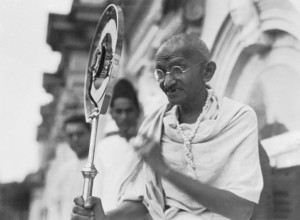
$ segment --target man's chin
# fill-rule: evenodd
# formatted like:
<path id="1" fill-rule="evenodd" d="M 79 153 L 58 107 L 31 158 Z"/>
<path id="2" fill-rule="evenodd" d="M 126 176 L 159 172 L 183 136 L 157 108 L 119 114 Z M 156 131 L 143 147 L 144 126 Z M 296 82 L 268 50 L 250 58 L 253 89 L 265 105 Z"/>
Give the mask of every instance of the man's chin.
<path id="1" fill-rule="evenodd" d="M 88 152 L 80 152 L 76 153 L 76 154 L 79 160 L 80 159 L 84 159 L 88 157 Z"/>
<path id="2" fill-rule="evenodd" d="M 175 93 L 167 94 L 167 96 L 169 103 L 173 104 L 174 105 L 179 105 L 183 102 L 185 97 L 183 97 L 183 94 L 179 94 L 179 92 L 177 92 Z"/>
<path id="3" fill-rule="evenodd" d="M 127 127 L 123 129 L 120 129 L 120 134 L 122 137 L 126 137 L 130 136 L 131 137 L 136 135 L 136 129 L 133 127 Z"/>
<path id="4" fill-rule="evenodd" d="M 130 128 L 120 128 L 119 130 L 120 136 L 124 137 L 125 135 L 126 137 L 127 131 L 127 130 Z"/>
<path id="5" fill-rule="evenodd" d="M 182 103 L 181 99 L 177 98 L 169 98 L 168 96 L 168 100 L 170 104 L 175 105 L 180 105 Z"/>

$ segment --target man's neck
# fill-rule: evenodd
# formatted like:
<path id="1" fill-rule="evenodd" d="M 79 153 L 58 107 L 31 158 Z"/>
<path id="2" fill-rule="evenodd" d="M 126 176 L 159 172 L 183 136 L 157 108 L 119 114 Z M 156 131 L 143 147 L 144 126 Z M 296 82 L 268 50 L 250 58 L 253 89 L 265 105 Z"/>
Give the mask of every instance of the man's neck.
<path id="1" fill-rule="evenodd" d="M 83 156 L 79 157 L 77 155 L 78 160 L 82 161 L 87 159 L 88 157 L 88 155 Z"/>
<path id="2" fill-rule="evenodd" d="M 125 131 L 120 131 L 120 136 L 124 138 L 128 141 L 133 137 L 136 136 L 137 132 L 136 127 L 132 127 L 127 130 Z"/>
<path id="3" fill-rule="evenodd" d="M 121 137 L 125 138 L 127 142 L 133 137 L 136 136 L 131 134 L 126 133 L 122 135 L 120 134 Z"/>
<path id="4" fill-rule="evenodd" d="M 205 105 L 207 97 L 207 90 L 205 90 L 204 95 L 200 98 L 200 102 L 198 101 L 193 102 L 186 105 L 182 105 L 178 106 L 178 117 L 179 123 L 183 123 L 192 124 L 196 122 L 203 109 L 203 108 Z"/>

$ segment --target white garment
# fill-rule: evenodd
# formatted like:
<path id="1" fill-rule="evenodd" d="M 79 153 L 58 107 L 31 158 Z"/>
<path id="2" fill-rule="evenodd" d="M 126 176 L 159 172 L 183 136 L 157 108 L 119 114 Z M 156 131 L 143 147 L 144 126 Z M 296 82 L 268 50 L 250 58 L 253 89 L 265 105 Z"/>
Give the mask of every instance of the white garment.
<path id="1" fill-rule="evenodd" d="M 63 190 L 62 189 L 63 182 L 65 178 L 62 170 L 66 169 L 65 167 L 69 162 L 67 161 L 76 161 L 78 160 L 74 153 L 66 143 L 63 143 L 57 146 L 55 154 L 55 158 L 51 161 L 46 175 L 44 191 L 42 197 L 42 201 L 38 201 L 41 203 L 41 208 L 39 211 L 39 216 L 36 220 L 59 220 L 63 219 L 62 216 L 62 209 L 61 198 Z M 34 220 L 34 218 L 30 218 L 30 220 Z M 72 202 L 73 198 L 71 201 Z"/>
<path id="2" fill-rule="evenodd" d="M 61 220 L 66 220 L 70 219 L 71 214 L 74 203 L 73 201 L 75 197 L 82 195 L 83 189 L 83 176 L 81 172 L 82 168 L 87 164 L 87 158 L 79 160 L 78 158 L 74 159 L 67 162 L 66 163 L 59 173 L 60 181 L 61 179 L 60 186 L 60 193 L 61 215 Z"/>
<path id="3" fill-rule="evenodd" d="M 257 121 L 256 116 L 253 110 L 247 106 L 235 102 L 226 98 L 220 100 L 217 96 L 213 96 L 210 105 L 203 113 L 205 115 L 195 136 L 191 142 L 192 146 L 192 152 L 196 169 L 196 179 L 202 182 L 220 189 L 224 189 L 250 201 L 258 202 L 263 183 L 260 165 L 259 161 L 257 133 Z M 129 186 L 122 199 L 127 200 L 142 201 L 146 206 L 151 216 L 156 220 L 161 220 L 170 219 L 175 220 L 196 219 L 220 219 L 225 220 L 226 218 L 211 212 L 201 205 L 192 199 L 186 194 L 167 181 L 158 177 L 148 165 L 141 160 L 134 171 L 135 175 L 127 181 Z M 169 166 L 181 173 L 189 175 L 186 159 L 184 155 L 183 144 L 183 140 L 179 132 L 176 128 L 176 124 L 173 119 L 176 119 L 176 107 L 170 105 L 162 107 L 145 119 L 139 131 L 140 135 L 152 136 L 157 142 L 161 142 L 162 146 L 162 154 Z M 181 124 L 187 129 L 191 129 L 189 124 Z M 165 209 L 166 205 L 170 208 Z"/>
<path id="4" fill-rule="evenodd" d="M 220 189 L 227 190 L 243 198 L 256 203 L 258 202 L 259 197 L 262 186 L 262 177 L 258 154 L 256 126 L 256 119 L 252 111 L 248 110 L 235 121 L 235 130 L 229 126 L 222 129 L 221 135 L 215 136 L 205 140 L 206 131 L 211 129 L 212 121 L 203 121 L 197 133 L 192 141 L 192 153 L 196 168 L 196 178 L 202 182 Z M 184 156 L 183 141 L 177 129 L 174 121 L 176 116 L 176 107 L 174 107 L 164 116 L 164 133 L 162 137 L 162 153 L 166 161 L 173 169 L 192 177 L 188 168 L 186 159 Z M 167 205 L 185 210 L 188 206 L 188 211 L 196 213 L 201 213 L 205 208 L 200 205 L 165 179 L 161 179 L 164 192 L 167 196 L 166 201 Z M 190 130 L 193 125 L 185 124 L 181 124 L 186 130 Z M 229 104 L 234 106 L 234 101 Z"/>
<path id="5" fill-rule="evenodd" d="M 48 182 L 51 187 L 49 187 L 45 194 L 46 198 L 45 204 L 46 212 L 46 220 L 65 220 L 70 219 L 72 208 L 74 204 L 73 199 L 81 195 L 83 186 L 83 177 L 81 173 L 81 170 L 85 165 L 87 161 L 86 159 L 80 160 L 74 157 L 70 159 L 60 166 L 55 169 L 51 169 L 51 175 L 49 175 L 50 179 Z"/>
<path id="6" fill-rule="evenodd" d="M 104 210 L 107 211 L 113 209 L 117 206 L 119 199 L 120 195 L 120 191 L 121 185 L 127 176 L 134 168 L 135 163 L 138 159 L 136 153 L 134 152 L 130 140 L 129 142 L 124 138 L 116 134 L 105 138 L 98 143 L 96 148 L 95 159 L 95 164 L 96 168 L 99 172 L 95 179 L 93 191 L 94 191 L 94 195 L 98 196 L 101 198 Z"/>

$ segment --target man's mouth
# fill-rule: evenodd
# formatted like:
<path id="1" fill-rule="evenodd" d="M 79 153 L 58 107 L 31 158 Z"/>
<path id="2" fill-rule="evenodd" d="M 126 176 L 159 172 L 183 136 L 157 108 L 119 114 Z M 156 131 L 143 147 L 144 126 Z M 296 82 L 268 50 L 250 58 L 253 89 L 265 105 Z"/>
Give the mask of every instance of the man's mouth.
<path id="1" fill-rule="evenodd" d="M 178 89 L 176 88 L 169 88 L 171 89 L 167 89 L 166 92 L 167 95 L 172 94 L 178 91 Z"/>

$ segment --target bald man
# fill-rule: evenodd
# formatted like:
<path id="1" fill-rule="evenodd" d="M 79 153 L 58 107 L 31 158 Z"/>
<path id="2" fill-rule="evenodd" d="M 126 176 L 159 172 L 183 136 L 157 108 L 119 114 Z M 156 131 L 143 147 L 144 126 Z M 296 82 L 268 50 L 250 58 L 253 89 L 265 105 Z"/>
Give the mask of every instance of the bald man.
<path id="1" fill-rule="evenodd" d="M 157 53 L 155 61 L 156 69 L 154 74 L 155 78 L 168 99 L 169 103 L 160 107 L 146 118 L 140 128 L 135 144 L 135 148 L 140 160 L 128 181 L 123 182 L 127 187 L 119 207 L 109 212 L 104 212 L 99 198 L 91 197 L 84 202 L 82 198 L 76 198 L 72 218 L 81 220 L 92 218 L 96 220 L 121 219 L 141 219 L 148 214 L 155 220 L 170 219 L 174 220 L 213 219 L 223 220 L 228 219 L 245 220 L 251 218 L 254 206 L 258 202 L 263 185 L 258 149 L 257 120 L 254 111 L 249 107 L 229 99 L 220 97 L 207 84 L 215 74 L 216 64 L 209 59 L 209 51 L 205 43 L 197 37 L 193 35 L 180 34 L 171 38 L 161 45 Z"/>

